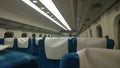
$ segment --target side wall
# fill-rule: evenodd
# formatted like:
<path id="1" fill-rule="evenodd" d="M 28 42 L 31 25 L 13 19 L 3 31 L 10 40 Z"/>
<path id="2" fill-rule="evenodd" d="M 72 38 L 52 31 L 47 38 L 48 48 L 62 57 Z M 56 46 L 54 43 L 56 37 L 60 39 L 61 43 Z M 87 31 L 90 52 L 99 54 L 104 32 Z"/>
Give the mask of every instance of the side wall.
<path id="1" fill-rule="evenodd" d="M 97 37 L 96 26 L 101 25 L 103 33 L 103 37 L 105 37 L 105 35 L 109 35 L 110 38 L 115 40 L 115 47 L 118 48 L 118 31 L 117 33 L 118 29 L 117 31 L 118 26 L 117 23 L 118 25 L 118 20 L 120 20 L 120 3 L 117 4 L 103 14 L 100 18 L 101 19 L 99 19 L 96 21 L 88 28 L 82 33 L 78 36 L 84 36 L 82 35 L 90 37 L 90 28 L 92 31 L 92 35 L 94 38 Z M 115 19 L 118 18 L 119 17 L 119 19 Z M 85 34 L 86 33 L 88 34 Z"/>
<path id="2" fill-rule="evenodd" d="M 36 34 L 36 37 L 39 37 L 40 33 L 41 34 L 43 38 L 45 34 L 47 35 L 45 36 L 51 35 L 49 36 L 55 37 L 59 35 L 53 34 L 42 33 L 38 32 L 32 32 L 24 31 L 16 30 L 12 30 L 8 29 L 10 30 L 6 29 L 0 28 L 0 38 L 3 38 L 4 36 L 5 31 L 6 32 L 10 32 L 8 31 L 13 32 L 14 32 L 14 37 L 18 38 L 21 37 L 22 32 L 23 33 L 27 33 L 27 36 L 30 37 L 33 35 L 31 34 Z"/>

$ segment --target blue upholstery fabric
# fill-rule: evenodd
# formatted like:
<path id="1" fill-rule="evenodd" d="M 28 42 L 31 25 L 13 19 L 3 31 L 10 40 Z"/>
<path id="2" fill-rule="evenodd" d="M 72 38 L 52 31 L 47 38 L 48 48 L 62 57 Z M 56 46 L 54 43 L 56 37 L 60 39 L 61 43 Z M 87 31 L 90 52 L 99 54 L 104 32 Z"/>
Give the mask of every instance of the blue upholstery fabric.
<path id="1" fill-rule="evenodd" d="M 45 44 L 44 39 L 40 39 L 42 40 L 39 40 L 39 46 L 38 44 L 39 50 L 39 59 L 40 57 L 39 64 L 40 68 L 59 68 L 59 66 L 60 60 L 54 60 L 48 59 L 46 58 L 45 49 Z M 71 40 L 69 38 L 68 43 L 68 47 L 69 51 L 68 49 L 69 52 L 73 52 L 72 45 L 71 44 Z"/>
<path id="2" fill-rule="evenodd" d="M 43 60 L 41 59 L 40 58 L 41 55 L 40 50 L 40 45 L 37 45 L 36 43 L 36 39 L 34 38 L 32 38 L 32 46 L 33 52 L 32 50 L 32 55 L 35 56 L 39 65 L 39 68 L 40 68 L 40 63 L 41 65 L 40 60 Z"/>
<path id="3" fill-rule="evenodd" d="M 114 40 L 110 39 L 107 39 L 107 49 L 113 49 L 114 47 Z"/>
<path id="4" fill-rule="evenodd" d="M 37 45 L 36 43 L 36 39 L 34 37 L 32 40 L 33 50 L 32 55 L 36 56 L 40 56 L 40 45 Z"/>
<path id="5" fill-rule="evenodd" d="M 9 51 L 5 50 L 4 51 L 0 51 L 0 68 L 38 68 L 38 64 L 35 58 L 34 57 L 23 53 L 13 51 Z"/>
<path id="6" fill-rule="evenodd" d="M 31 38 L 29 38 L 28 41 L 28 48 L 18 48 L 18 44 L 17 45 L 17 49 L 16 50 L 20 52 L 26 53 L 32 55 L 33 49 L 32 45 L 33 47 Z M 18 40 L 16 41 L 18 42 Z"/>
<path id="7" fill-rule="evenodd" d="M 73 52 L 72 41 L 72 39 L 68 39 L 68 52 Z"/>
<path id="8" fill-rule="evenodd" d="M 75 38 L 71 38 L 73 39 L 68 39 L 68 48 L 69 52 L 76 52 L 76 47 L 77 47 L 75 42 L 72 42 L 77 39 Z"/>
<path id="9" fill-rule="evenodd" d="M 0 44 L 2 44 L 3 46 L 4 42 L 4 38 L 0 38 Z"/>
<path id="10" fill-rule="evenodd" d="M 75 53 L 77 50 L 77 39 L 75 38 L 73 39 L 72 40 L 72 45 Z"/>
<path id="11" fill-rule="evenodd" d="M 42 38 L 39 42 L 40 50 L 40 57 L 39 64 L 40 68 L 59 68 L 59 60 L 50 60 L 46 58 L 45 51 L 44 40 Z"/>
<path id="12" fill-rule="evenodd" d="M 79 67 L 80 62 L 79 64 L 79 58 L 78 54 L 74 53 L 69 53 L 65 55 L 64 55 L 61 60 L 60 63 L 60 67 L 58 68 L 79 68 L 80 66 Z"/>
<path id="13" fill-rule="evenodd" d="M 17 46 L 18 48 L 17 43 L 17 38 L 15 38 L 14 41 L 14 45 L 13 50 L 17 50 Z"/>

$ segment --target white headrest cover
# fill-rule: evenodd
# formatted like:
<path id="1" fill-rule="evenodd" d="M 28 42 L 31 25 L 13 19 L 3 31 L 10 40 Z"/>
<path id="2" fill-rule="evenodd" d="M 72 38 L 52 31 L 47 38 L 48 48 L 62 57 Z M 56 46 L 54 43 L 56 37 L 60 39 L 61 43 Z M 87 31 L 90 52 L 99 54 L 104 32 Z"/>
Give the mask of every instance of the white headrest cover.
<path id="1" fill-rule="evenodd" d="M 5 49 L 10 47 L 10 45 L 0 45 L 0 51 L 1 51 Z"/>
<path id="2" fill-rule="evenodd" d="M 38 46 L 38 41 L 43 38 L 41 37 L 36 37 L 35 40 L 36 38 L 36 43 Z"/>
<path id="3" fill-rule="evenodd" d="M 4 45 L 9 45 L 9 48 L 13 48 L 14 42 L 14 38 L 5 38 L 4 41 Z"/>
<path id="4" fill-rule="evenodd" d="M 51 38 L 47 39 L 46 37 L 45 42 L 45 52 L 48 59 L 59 59 L 66 53 L 68 53 L 68 39 L 64 38 L 53 38 L 49 39 Z"/>
<path id="5" fill-rule="evenodd" d="M 90 47 L 99 48 L 106 48 L 107 42 L 106 44 L 106 39 L 102 38 L 90 38 L 80 37 L 82 38 L 77 38 L 77 51 L 82 49 Z"/>
<path id="6" fill-rule="evenodd" d="M 120 66 L 120 50 L 114 50 L 106 49 L 92 48 L 86 48 L 88 49 L 84 49 L 77 52 L 78 56 L 79 54 L 80 68 L 119 68 Z"/>
<path id="7" fill-rule="evenodd" d="M 30 38 L 18 38 L 18 43 L 17 43 L 19 48 L 28 48 L 28 39 Z"/>

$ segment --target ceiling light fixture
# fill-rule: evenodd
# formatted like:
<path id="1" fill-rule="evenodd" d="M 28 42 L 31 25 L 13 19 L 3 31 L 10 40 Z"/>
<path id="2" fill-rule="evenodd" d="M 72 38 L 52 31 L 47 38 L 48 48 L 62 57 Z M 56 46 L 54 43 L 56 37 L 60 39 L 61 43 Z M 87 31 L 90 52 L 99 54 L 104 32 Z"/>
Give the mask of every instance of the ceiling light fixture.
<path id="1" fill-rule="evenodd" d="M 48 15 L 42 10 L 34 4 L 29 0 L 22 0 L 22 1 L 37 11 L 52 21 L 56 24 L 58 25 L 62 28 L 66 30 L 68 30 L 60 24 Z"/>
<path id="2" fill-rule="evenodd" d="M 52 0 L 39 0 L 47 9 L 59 19 L 68 30 L 72 30 L 71 29 L 61 14 L 55 5 Z"/>
<path id="3" fill-rule="evenodd" d="M 33 3 L 38 3 L 38 1 L 34 0 L 33 1 Z"/>
<path id="4" fill-rule="evenodd" d="M 46 8 L 42 7 L 41 7 L 42 10 Z"/>
<path id="5" fill-rule="evenodd" d="M 56 19 L 55 17 L 54 19 Z"/>
<path id="6" fill-rule="evenodd" d="M 48 15 L 50 12 L 47 12 Z"/>
<path id="7" fill-rule="evenodd" d="M 50 16 L 53 17 L 53 15 Z"/>

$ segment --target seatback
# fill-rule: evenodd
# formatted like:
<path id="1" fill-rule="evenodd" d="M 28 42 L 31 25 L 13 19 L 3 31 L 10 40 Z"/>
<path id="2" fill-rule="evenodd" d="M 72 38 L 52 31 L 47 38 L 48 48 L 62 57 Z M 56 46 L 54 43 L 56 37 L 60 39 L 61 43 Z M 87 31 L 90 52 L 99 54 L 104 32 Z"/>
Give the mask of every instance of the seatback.
<path id="1" fill-rule="evenodd" d="M 71 38 L 73 39 L 68 39 L 69 44 L 68 42 L 69 45 L 68 49 L 69 47 L 69 52 L 76 52 L 77 46 L 76 40 L 78 39 L 75 38 Z"/>
<path id="2" fill-rule="evenodd" d="M 35 37 L 37 38 L 32 38 L 32 40 L 33 50 L 32 55 L 36 56 L 40 56 L 40 45 L 38 43 L 40 42 L 38 41 L 42 39 L 42 37 Z"/>
<path id="3" fill-rule="evenodd" d="M 3 46 L 4 42 L 4 38 L 0 38 L 0 44 L 2 44 Z"/>
<path id="4" fill-rule="evenodd" d="M 38 68 L 38 63 L 35 58 L 36 57 L 34 57 L 30 55 L 19 52 L 7 50 L 2 50 L 4 51 L 0 51 L 0 68 Z"/>
<path id="5" fill-rule="evenodd" d="M 51 59 L 47 58 L 45 50 L 45 39 L 41 39 L 39 40 L 40 52 L 40 63 L 39 61 L 40 65 L 40 68 L 59 68 L 59 65 L 60 59 Z M 66 45 L 68 46 L 68 53 L 70 50 L 69 49 L 73 49 L 69 47 L 71 45 Z M 53 44 L 55 42 L 54 40 Z M 70 44 L 70 42 L 67 43 Z M 57 53 L 56 55 L 58 55 Z M 52 38 L 51 37 L 51 39 L 52 39 Z M 71 51 L 72 51 L 73 50 L 71 50 Z"/>
<path id="6" fill-rule="evenodd" d="M 107 47 L 105 48 L 109 49 L 113 49 L 114 47 L 114 40 L 112 39 L 106 39 L 107 41 Z"/>
<path id="7" fill-rule="evenodd" d="M 87 48 L 83 49 L 78 51 L 79 52 L 73 53 L 69 53 L 63 56 L 60 62 L 60 68 L 119 68 L 120 64 L 119 66 L 120 61 L 119 56 L 120 58 L 120 51 L 118 50 L 105 49 L 99 48 Z"/>
<path id="8" fill-rule="evenodd" d="M 64 55 L 60 61 L 60 63 L 59 68 L 80 68 L 80 64 L 79 66 L 80 62 L 79 64 L 79 58 L 78 54 L 74 52 L 75 53 L 69 53 Z"/>
<path id="9" fill-rule="evenodd" d="M 102 48 L 113 49 L 114 45 L 114 40 L 110 39 L 98 38 L 91 38 L 81 37 L 83 38 L 79 38 L 73 39 L 73 48 L 76 49 L 75 52 L 82 49 L 89 47 Z"/>
<path id="10" fill-rule="evenodd" d="M 17 38 L 17 50 L 16 48 L 17 51 L 25 53 L 30 54 L 32 55 L 33 49 L 32 45 L 33 47 L 31 38 Z"/>

